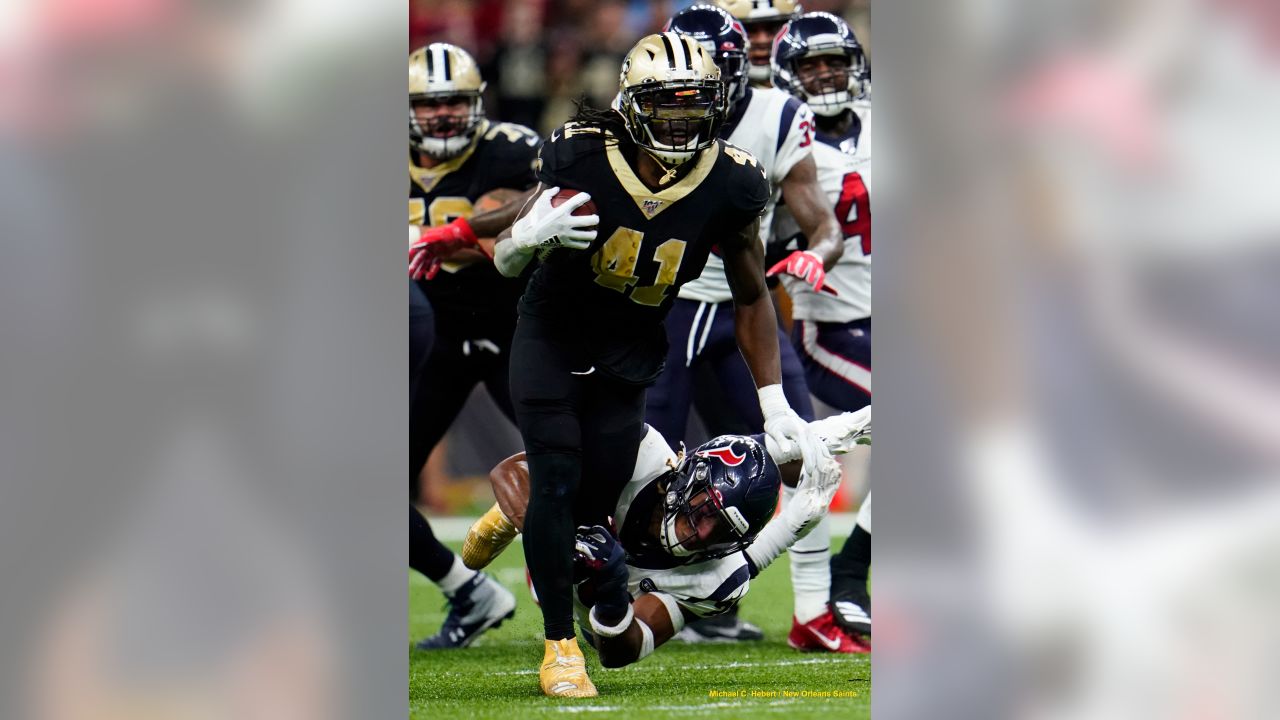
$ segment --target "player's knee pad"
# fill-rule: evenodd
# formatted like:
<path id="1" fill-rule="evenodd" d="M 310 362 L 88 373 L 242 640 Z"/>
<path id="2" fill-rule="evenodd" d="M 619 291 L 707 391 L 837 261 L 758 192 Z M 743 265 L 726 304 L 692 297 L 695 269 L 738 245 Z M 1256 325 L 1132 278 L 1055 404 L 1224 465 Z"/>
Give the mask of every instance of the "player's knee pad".
<path id="1" fill-rule="evenodd" d="M 521 402 L 516 405 L 516 412 L 524 446 L 527 453 L 531 455 L 544 454 L 563 454 L 576 455 L 580 453 L 582 438 L 579 425 L 579 418 L 570 411 L 542 411 L 531 408 L 529 402 Z"/>
<path id="2" fill-rule="evenodd" d="M 550 501 L 558 503 L 563 502 L 575 496 L 580 482 L 582 467 L 579 455 L 564 453 L 529 453 L 527 459 L 530 469 L 530 502 Z"/>
<path id="3" fill-rule="evenodd" d="M 685 620 L 683 612 L 673 596 L 666 593 L 656 592 L 649 594 L 661 601 L 667 610 L 673 630 L 673 634 L 678 633 L 685 627 Z"/>

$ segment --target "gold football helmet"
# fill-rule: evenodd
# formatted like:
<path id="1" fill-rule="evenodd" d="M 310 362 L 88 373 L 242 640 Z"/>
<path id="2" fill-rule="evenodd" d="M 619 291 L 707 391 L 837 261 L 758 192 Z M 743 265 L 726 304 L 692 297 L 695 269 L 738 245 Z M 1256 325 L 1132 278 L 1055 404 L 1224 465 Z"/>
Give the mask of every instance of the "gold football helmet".
<path id="1" fill-rule="evenodd" d="M 727 100 L 719 69 L 711 56 L 696 40 L 681 34 L 667 32 L 643 37 L 626 56 L 621 69 L 616 106 L 633 141 L 668 166 L 679 165 L 693 158 L 702 150 L 714 144 L 727 110 Z"/>
<path id="2" fill-rule="evenodd" d="M 803 11 L 799 4 L 793 0 L 714 0 L 715 4 L 726 10 L 737 19 L 744 23 L 764 21 L 788 21 L 793 16 Z"/>
<path id="3" fill-rule="evenodd" d="M 746 26 L 749 37 L 754 26 L 766 25 L 775 36 L 787 22 L 803 12 L 803 8 L 794 0 L 714 0 L 715 4 L 727 11 Z M 762 60 L 758 55 L 748 67 L 748 75 L 751 81 L 758 84 L 766 84 L 770 81 L 771 70 L 768 60 Z M 761 54 L 764 50 L 763 46 L 757 46 L 756 52 Z"/>
<path id="4" fill-rule="evenodd" d="M 425 154 L 435 159 L 445 159 L 459 155 L 470 146 L 484 117 L 482 96 L 485 86 L 475 61 L 466 51 L 455 45 L 437 42 L 417 50 L 409 56 L 410 136 L 412 143 Z M 453 108 L 464 103 L 468 106 L 463 113 L 451 112 Z"/>

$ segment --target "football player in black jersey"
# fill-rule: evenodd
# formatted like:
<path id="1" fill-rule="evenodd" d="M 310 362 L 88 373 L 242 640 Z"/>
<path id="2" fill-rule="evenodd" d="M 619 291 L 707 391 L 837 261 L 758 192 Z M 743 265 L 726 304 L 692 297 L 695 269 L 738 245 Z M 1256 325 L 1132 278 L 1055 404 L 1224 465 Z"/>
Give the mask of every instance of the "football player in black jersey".
<path id="1" fill-rule="evenodd" d="M 435 42 L 410 54 L 410 271 L 423 294 L 413 293 L 411 319 L 434 311 L 434 324 L 423 320 L 411 324 L 412 348 L 421 356 L 429 342 L 420 335 L 434 328 L 434 340 L 424 359 L 414 358 L 415 377 L 411 380 L 411 483 L 416 483 L 430 453 L 457 416 L 475 384 L 482 381 L 497 405 L 514 421 L 508 389 L 510 343 L 515 323 L 515 304 L 524 287 L 525 277 L 505 278 L 496 271 L 478 238 L 492 237 L 511 223 L 534 180 L 532 167 L 540 139 L 525 127 L 485 120 L 481 97 L 484 87 L 474 59 L 458 46 Z M 450 611 L 439 633 L 418 643 L 420 649 L 461 648 L 514 612 L 515 596 L 486 575 L 468 570 L 458 557 L 435 538 L 428 523 L 414 507 L 411 511 L 411 566 L 439 585 L 450 602 Z M 521 191 L 515 201 L 473 218 L 473 202 L 498 187 Z"/>
<path id="2" fill-rule="evenodd" d="M 716 138 L 727 105 L 718 67 L 701 45 L 684 36 L 666 33 L 644 37 L 624 58 L 615 108 L 604 112 L 586 110 L 551 135 L 539 154 L 538 188 L 511 229 L 499 236 L 494 263 L 505 276 L 519 276 L 536 253 L 542 257 L 521 300 L 513 347 L 512 392 L 531 475 L 531 495 L 524 523 L 526 561 L 543 611 L 546 640 L 540 682 L 545 695 L 583 697 L 597 695 L 574 635 L 571 597 L 574 527 L 605 523 L 630 475 L 644 431 L 645 389 L 662 370 L 667 348 L 662 323 L 680 285 L 699 275 L 713 246 L 718 245 L 735 300 L 738 341 L 759 391 L 766 433 L 782 446 L 798 446 L 807 472 L 829 472 L 830 453 L 787 403 L 781 388 L 775 313 L 765 282 L 758 224 L 770 192 L 765 175 L 753 155 Z M 572 214 L 590 199 L 598 214 Z M 565 200 L 561 189 L 578 192 Z"/>

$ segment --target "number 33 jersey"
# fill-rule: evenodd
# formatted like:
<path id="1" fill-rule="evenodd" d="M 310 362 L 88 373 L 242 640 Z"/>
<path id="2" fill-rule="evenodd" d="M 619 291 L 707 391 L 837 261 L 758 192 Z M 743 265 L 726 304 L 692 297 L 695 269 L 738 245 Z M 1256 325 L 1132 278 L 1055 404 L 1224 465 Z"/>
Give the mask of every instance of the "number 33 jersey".
<path id="1" fill-rule="evenodd" d="M 597 370 L 624 381 L 647 384 L 660 374 L 666 353 L 666 337 L 661 325 L 680 286 L 700 275 L 715 245 L 738 241 L 738 234 L 761 214 L 769 198 L 769 187 L 760 165 L 750 153 L 719 140 L 688 163 L 689 170 L 657 190 L 647 187 L 634 169 L 639 151 L 623 130 L 571 123 L 556 130 L 542 147 L 536 177 L 545 186 L 589 192 L 600 216 L 596 239 L 587 250 L 553 249 L 544 254 L 521 302 L 521 313 L 575 329 Z"/>
<path id="2" fill-rule="evenodd" d="M 795 319 L 842 323 L 869 317 L 871 313 L 871 212 L 869 194 L 871 154 L 870 150 L 869 107 L 858 114 L 858 120 L 846 135 L 838 137 L 817 133 L 813 151 L 819 184 L 831 202 L 844 237 L 844 252 L 838 263 L 826 273 L 826 283 L 839 293 L 814 292 L 812 287 L 798 278 L 783 275 L 782 282 L 792 300 L 792 314 Z M 781 205 L 774 219 L 774 232 L 779 242 L 796 242 L 798 247 L 807 247 L 807 243 L 790 211 Z"/>

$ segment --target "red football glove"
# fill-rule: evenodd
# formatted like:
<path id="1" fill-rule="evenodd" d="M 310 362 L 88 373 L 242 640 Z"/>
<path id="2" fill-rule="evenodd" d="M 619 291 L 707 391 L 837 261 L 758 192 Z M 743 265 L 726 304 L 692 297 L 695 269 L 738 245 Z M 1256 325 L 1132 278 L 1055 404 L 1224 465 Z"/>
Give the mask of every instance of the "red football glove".
<path id="1" fill-rule="evenodd" d="M 461 249 L 469 247 L 480 247 L 476 235 L 465 218 L 458 218 L 448 224 L 422 229 L 418 240 L 411 243 L 408 252 L 410 277 L 415 280 L 433 278 L 438 272 L 443 258 Z"/>
<path id="2" fill-rule="evenodd" d="M 780 273 L 784 273 L 798 277 L 812 286 L 815 291 L 824 291 L 834 295 L 837 294 L 834 288 L 825 285 L 825 272 L 822 258 L 815 253 L 808 251 L 795 251 L 767 271 L 766 276 L 771 277 Z"/>

